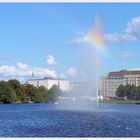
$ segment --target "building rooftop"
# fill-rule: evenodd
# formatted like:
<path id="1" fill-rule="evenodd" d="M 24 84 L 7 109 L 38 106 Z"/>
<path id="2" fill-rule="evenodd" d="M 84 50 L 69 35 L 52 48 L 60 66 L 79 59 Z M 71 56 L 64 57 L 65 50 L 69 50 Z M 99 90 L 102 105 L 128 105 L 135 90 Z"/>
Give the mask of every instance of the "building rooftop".
<path id="1" fill-rule="evenodd" d="M 133 70 L 129 71 L 125 70 L 120 70 L 122 71 L 115 72 L 111 72 L 108 74 L 108 78 L 123 78 L 125 74 L 126 75 L 140 75 L 140 70 Z"/>
<path id="2" fill-rule="evenodd" d="M 133 71 L 126 71 L 125 75 L 140 75 L 140 70 L 135 70 Z"/>
<path id="3" fill-rule="evenodd" d="M 123 78 L 125 73 L 126 73 L 126 70 L 120 70 L 122 71 L 114 72 L 110 72 L 108 75 L 109 78 L 121 78 L 119 77 Z"/>
<path id="4" fill-rule="evenodd" d="M 44 79 L 48 80 L 52 80 L 56 78 L 52 77 L 45 77 L 42 79 L 46 80 Z"/>
<path id="5" fill-rule="evenodd" d="M 67 80 L 65 79 L 59 79 L 52 77 L 45 77 L 43 78 L 31 79 L 27 81 L 31 81 L 42 80 Z"/>

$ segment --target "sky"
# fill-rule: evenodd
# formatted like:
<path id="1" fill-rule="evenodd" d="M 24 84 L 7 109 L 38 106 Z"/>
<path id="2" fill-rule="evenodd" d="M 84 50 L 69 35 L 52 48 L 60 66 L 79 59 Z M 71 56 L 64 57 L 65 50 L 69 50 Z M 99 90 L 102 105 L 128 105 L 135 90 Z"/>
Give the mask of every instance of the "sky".
<path id="1" fill-rule="evenodd" d="M 107 57 L 104 56 L 104 52 L 98 54 L 99 59 L 103 61 L 103 65 L 100 69 L 99 76 L 104 75 L 111 71 L 117 71 L 125 68 L 129 70 L 136 69 L 140 69 L 140 3 L 0 3 L 0 80 L 17 79 L 21 81 L 25 81 L 32 78 L 32 74 L 33 72 L 36 78 L 41 78 L 47 76 L 53 76 L 53 77 L 70 79 L 74 81 L 78 75 L 85 76 L 87 71 L 81 71 L 79 64 L 83 63 L 85 58 L 82 54 L 85 50 L 91 52 L 90 48 L 84 39 L 94 26 L 95 18 L 98 12 L 100 18 L 103 30 L 103 34 L 105 42 L 105 46 L 108 51 Z M 98 61 L 91 58 L 90 61 Z M 92 50 L 93 55 L 97 53 Z"/>

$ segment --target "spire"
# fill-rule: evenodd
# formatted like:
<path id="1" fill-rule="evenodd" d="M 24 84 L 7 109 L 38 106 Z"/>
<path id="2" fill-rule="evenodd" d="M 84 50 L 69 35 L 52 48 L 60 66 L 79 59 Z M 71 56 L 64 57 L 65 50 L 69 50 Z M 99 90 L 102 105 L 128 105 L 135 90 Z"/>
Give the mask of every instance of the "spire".
<path id="1" fill-rule="evenodd" d="M 35 75 L 33 71 L 32 74 L 32 79 L 34 79 Z"/>

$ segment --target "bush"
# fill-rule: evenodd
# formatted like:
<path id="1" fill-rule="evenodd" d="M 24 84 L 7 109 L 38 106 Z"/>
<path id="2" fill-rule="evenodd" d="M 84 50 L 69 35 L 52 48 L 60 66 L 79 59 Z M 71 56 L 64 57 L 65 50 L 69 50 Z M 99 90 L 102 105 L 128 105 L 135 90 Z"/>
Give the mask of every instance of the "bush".
<path id="1" fill-rule="evenodd" d="M 1 81 L 0 84 L 0 102 L 7 103 L 13 103 L 18 101 L 18 100 L 17 96 L 15 92 L 10 86 L 7 82 Z"/>
<path id="2" fill-rule="evenodd" d="M 36 103 L 49 102 L 56 102 L 58 100 L 58 96 L 60 96 L 62 92 L 59 90 L 58 86 L 54 85 L 50 90 L 48 90 L 43 86 L 38 87 L 38 88 L 32 85 L 28 84 L 22 85 L 18 80 L 12 79 L 14 80 L 9 80 L 8 82 L 2 81 L 0 81 L 0 102 L 3 103 L 8 103 L 23 102 L 29 102 L 31 101 Z"/>
<path id="3" fill-rule="evenodd" d="M 138 87 L 134 85 L 129 85 L 129 84 L 125 86 L 121 85 L 119 86 L 116 92 L 116 96 L 119 97 L 127 97 L 128 100 L 135 100 L 140 99 L 140 86 L 138 86 Z"/>

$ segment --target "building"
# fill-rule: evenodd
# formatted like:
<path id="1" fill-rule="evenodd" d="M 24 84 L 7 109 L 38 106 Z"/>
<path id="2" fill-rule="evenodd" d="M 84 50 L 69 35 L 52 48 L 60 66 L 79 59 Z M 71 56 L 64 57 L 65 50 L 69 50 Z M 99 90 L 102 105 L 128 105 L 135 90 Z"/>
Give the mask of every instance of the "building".
<path id="1" fill-rule="evenodd" d="M 128 84 L 132 85 L 136 85 L 136 86 L 140 85 L 140 70 L 126 71 L 128 70 L 122 70 L 120 71 L 114 72 L 110 72 L 107 76 L 101 77 L 99 80 L 99 94 L 105 97 L 105 96 L 109 96 L 114 97 L 116 96 L 116 92 L 117 88 L 121 85 L 125 85 L 124 86 Z"/>
<path id="2" fill-rule="evenodd" d="M 58 86 L 60 90 L 65 91 L 69 91 L 69 81 L 68 80 L 60 79 L 56 79 L 52 77 L 46 77 L 42 79 L 32 79 L 27 82 L 29 84 L 33 85 L 37 87 L 42 86 L 47 87 L 45 88 L 50 89 L 53 85 L 57 85 Z"/>
<path id="3" fill-rule="evenodd" d="M 106 76 L 102 76 L 101 78 L 100 76 L 99 82 L 98 86 L 99 85 L 98 89 L 99 87 L 99 94 L 98 92 L 99 95 L 108 96 L 107 87 L 107 77 Z"/>

